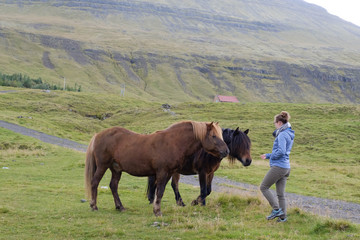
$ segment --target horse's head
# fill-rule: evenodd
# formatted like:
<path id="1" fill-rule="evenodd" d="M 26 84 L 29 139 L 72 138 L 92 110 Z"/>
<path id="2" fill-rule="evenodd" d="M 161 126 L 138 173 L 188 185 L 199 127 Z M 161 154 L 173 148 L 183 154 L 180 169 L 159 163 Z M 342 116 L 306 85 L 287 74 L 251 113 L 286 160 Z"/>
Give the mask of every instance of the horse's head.
<path id="1" fill-rule="evenodd" d="M 248 129 L 243 132 L 238 129 L 240 128 L 236 128 L 236 130 L 228 129 L 223 129 L 223 137 L 230 151 L 229 155 L 229 159 L 232 163 L 235 159 L 239 160 L 243 165 L 244 166 L 248 166 L 250 165 L 252 161 L 251 154 L 251 142 L 249 137 L 248 136 L 249 129 Z"/>
<path id="2" fill-rule="evenodd" d="M 223 141 L 222 130 L 220 126 L 216 123 L 210 122 L 212 123 L 205 123 L 206 125 L 201 138 L 201 143 L 204 150 L 210 154 L 218 158 L 222 158 L 226 157 L 229 153 L 229 150 L 226 143 Z"/>

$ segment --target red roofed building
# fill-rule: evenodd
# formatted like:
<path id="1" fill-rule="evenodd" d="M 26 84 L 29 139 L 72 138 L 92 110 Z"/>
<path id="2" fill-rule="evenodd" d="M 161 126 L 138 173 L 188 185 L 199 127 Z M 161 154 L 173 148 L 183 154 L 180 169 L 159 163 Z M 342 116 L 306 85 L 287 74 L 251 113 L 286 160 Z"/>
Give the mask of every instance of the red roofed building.
<path id="1" fill-rule="evenodd" d="M 216 95 L 214 98 L 214 102 L 239 102 L 239 100 L 234 96 L 228 96 Z"/>

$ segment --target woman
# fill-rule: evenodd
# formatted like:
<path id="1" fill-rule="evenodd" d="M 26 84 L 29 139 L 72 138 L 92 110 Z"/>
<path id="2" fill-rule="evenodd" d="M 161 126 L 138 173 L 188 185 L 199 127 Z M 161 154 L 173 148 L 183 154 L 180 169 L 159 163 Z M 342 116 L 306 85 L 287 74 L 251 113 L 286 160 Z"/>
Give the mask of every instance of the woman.
<path id="1" fill-rule="evenodd" d="M 263 160 L 270 159 L 270 169 L 264 178 L 261 184 L 260 189 L 265 197 L 268 201 L 273 209 L 271 213 L 267 218 L 269 220 L 279 217 L 277 221 L 279 222 L 283 222 L 287 221 L 286 209 L 285 192 L 285 187 L 287 179 L 290 173 L 290 164 L 289 157 L 290 153 L 293 143 L 295 134 L 291 128 L 291 124 L 289 122 L 290 116 L 288 112 L 284 111 L 274 117 L 274 122 L 276 130 L 274 131 L 273 135 L 275 139 L 273 146 L 272 153 L 264 154 L 260 156 Z M 269 189 L 273 184 L 276 184 L 277 200 Z"/>

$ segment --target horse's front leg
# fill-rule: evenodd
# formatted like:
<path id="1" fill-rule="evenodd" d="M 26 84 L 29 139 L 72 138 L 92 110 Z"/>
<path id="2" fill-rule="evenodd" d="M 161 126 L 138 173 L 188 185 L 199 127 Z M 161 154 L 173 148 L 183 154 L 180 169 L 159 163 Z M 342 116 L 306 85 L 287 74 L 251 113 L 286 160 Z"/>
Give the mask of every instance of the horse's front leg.
<path id="1" fill-rule="evenodd" d="M 169 180 L 171 176 L 170 174 L 166 173 L 157 173 L 156 176 L 156 193 L 154 203 L 153 211 L 156 217 L 157 216 L 162 216 L 161 209 L 161 201 L 166 185 Z"/>
<path id="2" fill-rule="evenodd" d="M 212 190 L 212 182 L 214 175 L 213 171 L 212 173 L 208 174 L 207 177 L 207 196 L 210 195 L 210 194 Z"/>
<path id="3" fill-rule="evenodd" d="M 196 198 L 198 199 L 193 200 L 192 205 L 196 205 L 200 204 L 204 206 L 205 204 L 206 206 L 206 201 L 205 199 L 207 195 L 207 177 L 205 172 L 200 172 L 199 175 L 200 191 L 200 195 Z"/>
<path id="4" fill-rule="evenodd" d="M 181 206 L 185 206 L 185 204 L 184 204 L 180 194 L 179 191 L 178 185 L 179 185 L 180 174 L 178 173 L 174 173 L 172 176 L 171 186 L 172 186 L 175 196 L 175 198 L 177 205 Z"/>

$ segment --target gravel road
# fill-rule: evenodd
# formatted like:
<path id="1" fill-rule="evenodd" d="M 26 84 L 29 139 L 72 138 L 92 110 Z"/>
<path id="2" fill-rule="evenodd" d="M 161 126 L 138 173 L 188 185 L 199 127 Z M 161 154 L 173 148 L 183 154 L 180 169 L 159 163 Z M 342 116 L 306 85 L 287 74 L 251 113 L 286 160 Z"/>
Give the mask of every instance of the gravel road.
<path id="1" fill-rule="evenodd" d="M 1 94 L 5 93 L 16 92 L 16 90 L 1 90 L 0 93 Z"/>
<path id="2" fill-rule="evenodd" d="M 360 225 L 360 204 L 353 203 L 342 201 L 321 198 L 308 196 L 304 196 L 291 193 L 287 193 L 287 199 L 290 207 L 298 207 L 303 210 L 312 213 L 337 219 L 344 219 Z M 44 142 L 61 146 L 79 151 L 86 152 L 87 146 L 73 141 L 49 135 L 14 124 L 3 121 L 0 120 L 0 127 L 5 128 L 24 135 L 36 138 Z M 226 178 L 214 177 L 213 182 L 213 191 L 244 195 L 249 196 L 259 196 L 259 186 L 233 181 Z M 180 182 L 195 186 L 199 186 L 197 176 L 181 176 Z"/>

